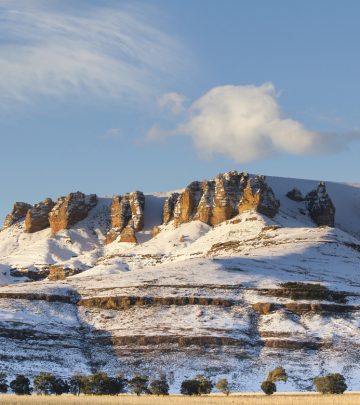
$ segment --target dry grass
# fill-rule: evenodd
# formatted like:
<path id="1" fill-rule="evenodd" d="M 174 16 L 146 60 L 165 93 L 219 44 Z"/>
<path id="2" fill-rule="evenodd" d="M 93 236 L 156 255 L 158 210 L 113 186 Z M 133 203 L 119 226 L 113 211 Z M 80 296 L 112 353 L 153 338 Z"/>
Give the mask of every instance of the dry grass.
<path id="1" fill-rule="evenodd" d="M 59 404 L 66 405 L 133 405 L 225 405 L 266 405 L 268 404 L 279 405 L 360 405 L 360 393 L 349 393 L 342 395 L 323 395 L 308 393 L 298 394 L 276 394 L 270 397 L 260 394 L 248 394 L 238 395 L 234 394 L 227 397 L 220 395 L 216 395 L 197 397 L 172 396 L 166 397 L 140 396 L 124 395 L 116 397 L 100 396 L 83 396 L 77 397 L 66 395 L 59 397 L 33 396 L 21 397 L 13 395 L 0 395 L 0 404 L 5 405 L 55 405 Z"/>

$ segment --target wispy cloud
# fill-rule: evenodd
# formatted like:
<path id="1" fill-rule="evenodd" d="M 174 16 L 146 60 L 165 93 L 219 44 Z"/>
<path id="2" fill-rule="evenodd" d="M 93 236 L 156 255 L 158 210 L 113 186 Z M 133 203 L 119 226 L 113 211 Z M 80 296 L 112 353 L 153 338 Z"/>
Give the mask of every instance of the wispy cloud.
<path id="1" fill-rule="evenodd" d="M 38 96 L 64 97 L 68 95 L 137 100 L 156 96 L 171 74 L 175 75 L 183 65 L 181 61 L 184 48 L 179 42 L 157 27 L 157 11 L 143 4 L 141 8 L 134 3 L 130 6 L 105 7 L 95 6 L 93 1 L 74 3 L 72 8 L 68 2 L 31 0 L 0 1 L 0 103 L 31 102 Z M 68 7 L 63 7 L 66 2 Z"/>
<path id="2" fill-rule="evenodd" d="M 187 100 L 187 98 L 183 95 L 175 92 L 172 92 L 161 95 L 158 99 L 158 103 L 161 108 L 165 108 L 170 110 L 173 114 L 179 114 L 185 111 L 185 104 Z"/>
<path id="3" fill-rule="evenodd" d="M 121 128 L 109 128 L 105 133 L 101 135 L 102 140 L 103 139 L 110 140 L 115 140 L 123 137 L 123 130 L 122 132 Z"/>
<path id="4" fill-rule="evenodd" d="M 228 85 L 213 88 L 201 97 L 193 102 L 187 112 L 187 118 L 170 130 L 165 130 L 155 124 L 144 137 L 148 140 L 162 139 L 168 136 L 181 135 L 191 136 L 195 145 L 202 155 L 222 154 L 240 163 L 247 162 L 280 153 L 299 155 L 314 153 L 326 153 L 336 151 L 350 142 L 360 139 L 359 131 L 353 131 L 346 134 L 322 133 L 308 130 L 299 121 L 283 116 L 278 102 L 275 87 L 270 83 L 266 83 L 260 86 L 251 85 L 243 86 Z"/>

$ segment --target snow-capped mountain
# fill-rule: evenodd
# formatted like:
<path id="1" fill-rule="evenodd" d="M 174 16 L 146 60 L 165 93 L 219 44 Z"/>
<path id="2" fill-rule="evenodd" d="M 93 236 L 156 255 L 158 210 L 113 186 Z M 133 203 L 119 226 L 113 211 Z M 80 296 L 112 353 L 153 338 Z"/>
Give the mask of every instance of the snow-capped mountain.
<path id="1" fill-rule="evenodd" d="M 203 373 L 215 379 L 226 376 L 237 390 L 257 390 L 267 371 L 278 365 L 284 366 L 291 377 L 284 390 L 309 389 L 313 377 L 323 372 L 338 371 L 344 374 L 351 389 L 360 390 L 360 324 L 360 188 L 356 185 L 256 176 L 235 172 L 228 172 L 208 181 L 196 182 L 177 192 L 146 194 L 137 191 L 121 196 L 104 198 L 73 193 L 54 202 L 48 199 L 34 206 L 17 202 L 0 233 L 0 366 L 12 375 L 20 371 L 30 376 L 42 371 L 52 371 L 62 376 L 99 370 L 129 374 L 143 372 L 151 376 L 161 371 L 166 372 L 172 382 L 172 390 L 176 391 L 184 378 Z"/>

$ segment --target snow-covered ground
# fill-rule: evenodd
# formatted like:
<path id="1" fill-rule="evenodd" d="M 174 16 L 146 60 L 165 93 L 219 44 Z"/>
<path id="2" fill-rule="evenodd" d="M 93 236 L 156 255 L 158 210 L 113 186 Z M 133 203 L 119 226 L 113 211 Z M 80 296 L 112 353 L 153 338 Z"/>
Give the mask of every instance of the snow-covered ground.
<path id="1" fill-rule="evenodd" d="M 360 295 L 360 238 L 360 187 L 345 184 L 327 183 L 327 190 L 336 208 L 336 228 L 316 227 L 305 211 L 304 203 L 290 201 L 285 194 L 295 186 L 305 194 L 316 187 L 317 182 L 313 181 L 268 177 L 268 181 L 281 204 L 280 213 L 271 220 L 255 212 L 248 212 L 214 227 L 195 220 L 175 228 L 173 224 L 161 225 L 161 210 L 166 193 L 145 195 L 145 229 L 137 235 L 138 245 L 117 242 L 104 246 L 104 237 L 109 225 L 110 198 L 103 198 L 84 221 L 52 238 L 49 230 L 25 235 L 22 222 L 0 232 L 0 365 L 13 374 L 20 370 L 31 375 L 40 371 L 52 370 L 62 375 L 69 375 L 76 371 L 103 370 L 130 373 L 141 371 L 154 375 L 161 370 L 174 375 L 173 390 L 177 390 L 182 379 L 202 372 L 216 379 L 226 375 L 241 390 L 257 390 L 267 371 L 278 365 L 283 365 L 291 376 L 285 390 L 309 389 L 313 377 L 323 372 L 339 371 L 345 374 L 351 389 L 360 390 Z M 348 308 L 338 302 L 336 311 L 296 313 L 285 306 L 295 302 L 288 298 L 278 298 L 263 294 L 268 289 L 279 288 L 279 283 L 288 282 L 319 283 L 333 291 L 346 292 Z M 10 269 L 40 269 L 52 264 L 59 264 L 84 271 L 61 282 L 42 281 L 30 282 L 10 275 Z M 277 307 L 268 314 L 260 314 L 252 307 L 257 303 L 272 303 Z M 313 304 L 335 305 L 335 302 L 311 300 Z M 153 226 L 160 227 L 160 233 L 152 238 Z M 120 299 L 132 301 L 127 307 L 119 305 Z M 296 304 L 308 304 L 307 300 L 298 300 Z"/>

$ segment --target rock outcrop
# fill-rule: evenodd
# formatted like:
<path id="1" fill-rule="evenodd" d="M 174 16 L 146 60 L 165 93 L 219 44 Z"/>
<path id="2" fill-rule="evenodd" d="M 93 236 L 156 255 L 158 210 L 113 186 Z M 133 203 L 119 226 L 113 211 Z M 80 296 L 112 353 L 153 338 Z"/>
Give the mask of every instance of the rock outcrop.
<path id="1" fill-rule="evenodd" d="M 112 242 L 117 239 L 120 234 L 121 236 L 120 241 L 136 243 L 135 233 L 143 229 L 144 223 L 144 219 L 145 197 L 143 193 L 139 191 L 125 194 L 124 196 L 115 196 L 113 199 L 111 209 L 111 228 L 106 237 L 105 242 L 107 244 Z"/>
<path id="2" fill-rule="evenodd" d="M 290 190 L 286 195 L 289 199 L 297 202 L 301 202 L 305 200 L 305 199 L 300 190 L 296 188 Z"/>
<path id="3" fill-rule="evenodd" d="M 86 218 L 89 212 L 97 203 L 97 198 L 96 194 L 86 195 L 80 192 L 74 192 L 65 197 L 60 197 L 51 211 L 49 215 L 49 221 L 51 229 L 53 235 L 62 230 L 67 229 Z"/>
<path id="4" fill-rule="evenodd" d="M 307 194 L 305 199 L 306 207 L 310 216 L 315 223 L 319 226 L 327 226 L 334 227 L 335 219 L 335 207 L 333 203 L 326 190 L 325 182 L 320 182 L 316 190 L 311 191 Z"/>
<path id="5" fill-rule="evenodd" d="M 28 211 L 28 210 L 33 207 L 29 204 L 22 202 L 15 202 L 12 211 L 6 217 L 4 222 L 3 229 L 5 229 L 11 226 L 21 219 L 25 218 Z"/>
<path id="6" fill-rule="evenodd" d="M 49 215 L 55 204 L 49 197 L 43 201 L 35 205 L 27 211 L 25 223 L 25 232 L 32 233 L 40 231 L 49 227 L 50 225 L 49 219 Z"/>
<path id="7" fill-rule="evenodd" d="M 272 190 L 265 182 L 265 177 L 259 175 L 251 180 L 247 173 L 241 173 L 234 171 L 218 175 L 214 180 L 200 182 L 196 181 L 188 185 L 182 194 L 174 193 L 165 200 L 163 211 L 163 223 L 167 225 L 173 218 L 175 226 L 193 220 L 197 220 L 212 225 L 216 225 L 222 222 L 230 219 L 242 212 L 249 210 L 255 210 L 272 218 L 278 211 L 279 203 L 276 199 Z"/>

